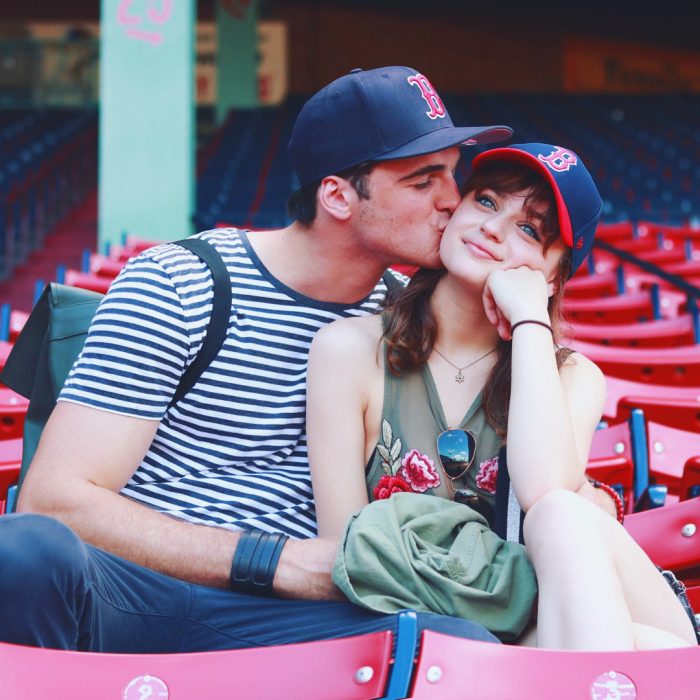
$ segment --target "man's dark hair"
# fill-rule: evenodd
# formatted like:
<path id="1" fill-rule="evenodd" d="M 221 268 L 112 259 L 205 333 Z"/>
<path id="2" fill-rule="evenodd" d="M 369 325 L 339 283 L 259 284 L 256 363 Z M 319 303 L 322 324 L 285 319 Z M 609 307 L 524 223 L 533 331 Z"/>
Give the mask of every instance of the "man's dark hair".
<path id="1" fill-rule="evenodd" d="M 306 226 L 310 225 L 314 221 L 317 212 L 316 205 L 316 195 L 322 180 L 318 180 L 302 187 L 293 192 L 288 201 L 287 208 L 288 214 L 296 221 Z M 334 174 L 339 177 L 348 180 L 355 190 L 360 199 L 370 200 L 370 193 L 368 183 L 369 176 L 377 163 L 368 161 Z"/>

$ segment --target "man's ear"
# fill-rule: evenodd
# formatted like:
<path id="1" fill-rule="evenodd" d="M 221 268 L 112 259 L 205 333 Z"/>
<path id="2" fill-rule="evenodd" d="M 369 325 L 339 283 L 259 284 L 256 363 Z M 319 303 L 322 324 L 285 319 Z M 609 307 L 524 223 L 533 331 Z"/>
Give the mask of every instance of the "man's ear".
<path id="1" fill-rule="evenodd" d="M 357 194 L 351 184 L 346 180 L 337 176 L 332 175 L 324 178 L 319 187 L 317 193 L 317 205 L 327 212 L 332 217 L 343 221 L 347 220 L 351 217 L 353 205 L 357 199 Z"/>

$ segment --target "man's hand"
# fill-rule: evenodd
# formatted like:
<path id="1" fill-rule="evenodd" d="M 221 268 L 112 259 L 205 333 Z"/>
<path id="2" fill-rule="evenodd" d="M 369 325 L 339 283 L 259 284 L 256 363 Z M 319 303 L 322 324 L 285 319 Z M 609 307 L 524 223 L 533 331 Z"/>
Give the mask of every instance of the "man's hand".
<path id="1" fill-rule="evenodd" d="M 333 582 L 331 574 L 339 545 L 338 537 L 320 537 L 305 540 L 288 540 L 283 549 L 273 582 L 273 590 L 278 597 L 287 598 L 322 600 L 347 600 Z"/>

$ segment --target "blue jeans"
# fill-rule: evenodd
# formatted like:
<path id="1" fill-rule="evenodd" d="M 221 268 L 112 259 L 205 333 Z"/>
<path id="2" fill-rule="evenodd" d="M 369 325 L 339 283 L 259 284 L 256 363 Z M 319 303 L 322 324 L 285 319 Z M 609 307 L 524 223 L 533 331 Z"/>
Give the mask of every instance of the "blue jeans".
<path id="1" fill-rule="evenodd" d="M 377 615 L 349 603 L 291 600 L 253 596 L 187 583 L 153 571 L 84 543 L 67 527 L 53 519 L 41 515 L 17 514 L 0 517 L 0 641 L 61 649 L 131 653 L 174 653 L 265 646 L 343 637 L 390 629 L 396 633 L 396 615 Z M 429 629 L 464 638 L 499 642 L 487 629 L 470 621 L 427 613 L 418 613 L 418 630 Z"/>

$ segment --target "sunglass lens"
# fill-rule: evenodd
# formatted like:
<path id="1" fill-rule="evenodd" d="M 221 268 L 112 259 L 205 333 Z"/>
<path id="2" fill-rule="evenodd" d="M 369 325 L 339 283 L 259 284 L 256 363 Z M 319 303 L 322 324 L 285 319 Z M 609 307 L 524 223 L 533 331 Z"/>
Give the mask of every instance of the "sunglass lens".
<path id="1" fill-rule="evenodd" d="M 456 478 L 462 475 L 469 467 L 474 457 L 476 446 L 475 438 L 472 434 L 465 430 L 448 430 L 438 436 L 437 444 L 438 454 L 443 468 L 449 477 Z"/>

